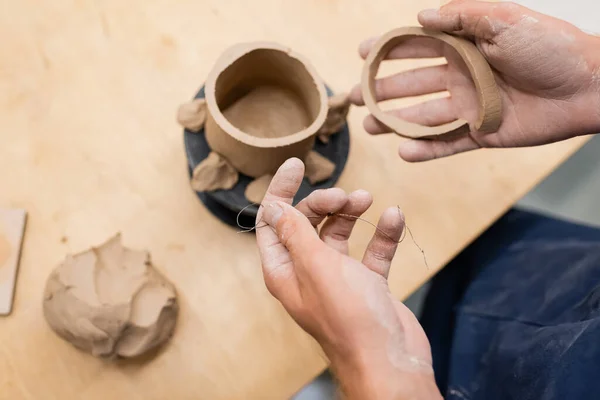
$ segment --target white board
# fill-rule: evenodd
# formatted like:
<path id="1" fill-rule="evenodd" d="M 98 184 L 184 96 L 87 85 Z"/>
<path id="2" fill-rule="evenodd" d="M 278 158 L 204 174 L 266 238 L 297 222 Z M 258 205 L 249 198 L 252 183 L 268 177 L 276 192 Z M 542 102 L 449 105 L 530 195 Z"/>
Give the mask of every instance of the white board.
<path id="1" fill-rule="evenodd" d="M 25 210 L 14 210 L 0 209 L 0 315 L 7 315 L 11 313 L 13 303 L 17 274 L 22 242 L 25 228 L 26 214 Z"/>

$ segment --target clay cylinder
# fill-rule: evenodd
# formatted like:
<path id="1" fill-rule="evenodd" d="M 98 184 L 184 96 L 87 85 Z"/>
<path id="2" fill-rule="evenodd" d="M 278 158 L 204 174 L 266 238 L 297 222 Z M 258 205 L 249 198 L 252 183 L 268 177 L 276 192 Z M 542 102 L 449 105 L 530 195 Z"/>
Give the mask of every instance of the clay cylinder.
<path id="1" fill-rule="evenodd" d="M 289 157 L 304 159 L 313 146 L 316 134 L 325 122 L 328 110 L 326 88 L 313 67 L 303 57 L 276 43 L 259 42 L 234 45 L 222 55 L 209 75 L 205 85 L 205 94 L 208 113 L 205 128 L 206 138 L 211 149 L 225 157 L 239 172 L 252 177 L 274 174 L 278 167 Z"/>

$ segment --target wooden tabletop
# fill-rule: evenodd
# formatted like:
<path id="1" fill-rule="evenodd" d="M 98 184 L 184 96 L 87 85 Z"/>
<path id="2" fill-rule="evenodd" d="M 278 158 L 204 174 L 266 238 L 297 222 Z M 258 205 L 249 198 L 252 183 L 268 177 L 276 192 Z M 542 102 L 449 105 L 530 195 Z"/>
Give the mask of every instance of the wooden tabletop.
<path id="1" fill-rule="evenodd" d="M 203 206 L 189 187 L 181 130 L 174 121 L 178 104 L 192 97 L 221 52 L 236 41 L 270 40 L 288 45 L 311 60 L 325 81 L 337 91 L 347 90 L 359 79 L 362 63 L 356 52 L 361 39 L 401 26 L 415 24 L 418 9 L 439 5 L 438 0 L 307 0 L 301 1 L 261 0 L 128 1 L 106 0 L 4 1 L 0 2 L 0 206 L 28 209 L 29 215 L 13 314 L 0 320 L 0 399 L 280 399 L 288 397 L 324 369 L 326 362 L 314 341 L 298 328 L 264 287 L 254 237 L 221 224 Z M 410 239 L 401 244 L 389 281 L 394 293 L 402 299 L 430 277 L 540 180 L 585 142 L 583 138 L 536 149 L 486 150 L 422 164 L 405 164 L 397 155 L 398 136 L 370 137 L 361 128 L 366 109 L 353 109 L 350 116 L 352 147 L 348 165 L 338 185 L 347 190 L 363 188 L 372 192 L 376 201 L 366 217 L 373 221 L 388 205 L 401 205 L 416 240 L 425 251 L 430 269 Z M 41 314 L 42 292 L 47 275 L 66 255 L 100 243 L 120 230 L 128 247 L 150 250 L 155 264 L 178 286 L 182 311 L 173 340 L 157 357 L 146 363 L 105 363 L 75 349 L 52 333 Z M 367 224 L 358 224 L 352 243 L 352 254 L 359 257 L 374 230 Z"/>

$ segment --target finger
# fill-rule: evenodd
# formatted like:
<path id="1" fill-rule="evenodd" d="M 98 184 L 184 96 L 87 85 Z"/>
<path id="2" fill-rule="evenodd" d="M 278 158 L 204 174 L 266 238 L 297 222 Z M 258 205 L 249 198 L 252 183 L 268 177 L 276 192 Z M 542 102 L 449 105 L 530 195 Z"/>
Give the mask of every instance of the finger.
<path id="1" fill-rule="evenodd" d="M 371 206 L 373 199 L 370 193 L 364 190 L 358 190 L 353 192 L 348 196 L 348 200 L 344 207 L 338 211 L 336 215 L 329 217 L 321 229 L 320 234 L 320 238 L 329 246 L 342 253 L 348 255 L 349 249 L 348 240 L 350 236 L 357 219 L 351 217 L 360 217 Z"/>
<path id="2" fill-rule="evenodd" d="M 419 58 L 434 58 L 443 56 L 443 42 L 429 37 L 416 37 L 404 40 L 402 43 L 392 49 L 387 55 L 385 59 L 396 59 Z M 366 59 L 370 51 L 379 38 L 380 37 L 373 37 L 362 42 L 359 46 L 359 54 L 361 58 Z"/>
<path id="3" fill-rule="evenodd" d="M 304 165 L 299 159 L 293 158 L 285 161 L 273 177 L 257 215 L 257 223 L 256 236 L 266 285 L 270 292 L 284 304 L 298 301 L 299 291 L 290 256 L 285 247 L 281 244 L 275 231 L 269 227 L 264 225 L 263 216 L 265 207 L 274 202 L 279 201 L 291 204 L 304 176 Z"/>
<path id="4" fill-rule="evenodd" d="M 376 101 L 383 101 L 393 99 L 439 92 L 446 90 L 446 79 L 447 65 L 420 68 L 402 72 L 375 81 L 375 91 Z M 364 105 L 364 100 L 362 94 L 362 90 L 358 90 L 354 87 L 349 96 L 351 102 L 356 105 L 360 106 Z"/>
<path id="5" fill-rule="evenodd" d="M 329 188 L 331 189 L 317 190 L 313 191 L 309 196 L 305 198 L 297 204 L 296 209 L 306 216 L 309 220 L 313 227 L 317 227 L 327 216 L 328 214 L 337 212 L 345 206 L 349 199 L 345 191 L 339 188 Z"/>
<path id="6" fill-rule="evenodd" d="M 423 27 L 457 34 L 473 36 L 477 38 L 492 39 L 509 26 L 512 12 L 508 12 L 513 6 L 500 5 L 482 1 L 454 1 L 438 9 L 430 9 L 421 11 L 418 15 L 419 22 Z"/>
<path id="7" fill-rule="evenodd" d="M 307 260 L 314 255 L 315 251 L 323 245 L 313 227 L 306 217 L 299 211 L 285 202 L 273 202 L 266 206 L 263 216 L 266 223 L 274 229 L 280 243 L 287 249 L 290 258 L 293 263 L 300 266 L 310 264 Z"/>
<path id="8" fill-rule="evenodd" d="M 394 110 L 389 112 L 392 115 L 403 120 L 425 126 L 438 126 L 455 120 L 459 118 L 454 108 L 451 97 L 445 97 L 445 98 L 430 100 L 416 105 L 401 109 Z M 364 129 L 371 134 L 379 134 L 393 132 L 389 128 L 381 123 L 372 115 L 368 115 L 363 122 Z"/>
<path id="9" fill-rule="evenodd" d="M 388 277 L 390 266 L 398 245 L 404 226 L 404 217 L 398 207 L 393 207 L 385 210 L 379 220 L 376 231 L 365 252 L 362 262 L 370 269 L 386 278 Z"/>
<path id="10" fill-rule="evenodd" d="M 281 165 L 271 181 L 264 198 L 262 204 L 264 204 L 275 201 L 283 201 L 291 205 L 295 196 L 301 184 L 304 174 L 304 164 L 297 158 L 290 158 Z"/>
<path id="11" fill-rule="evenodd" d="M 476 143 L 470 135 L 465 135 L 448 141 L 436 140 L 407 140 L 401 143 L 398 150 L 400 157 L 406 161 L 413 162 L 420 162 L 444 157 L 477 149 L 481 147 L 478 143 Z"/>

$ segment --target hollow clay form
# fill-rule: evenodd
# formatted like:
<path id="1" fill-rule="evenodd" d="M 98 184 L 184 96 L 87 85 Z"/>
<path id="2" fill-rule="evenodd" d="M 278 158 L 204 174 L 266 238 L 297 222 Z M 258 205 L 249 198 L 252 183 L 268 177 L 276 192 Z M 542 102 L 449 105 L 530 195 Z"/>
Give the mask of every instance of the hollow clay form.
<path id="1" fill-rule="evenodd" d="M 304 160 L 313 148 L 317 136 L 324 140 L 341 129 L 348 111 L 349 103 L 347 95 L 338 96 L 329 101 L 324 84 L 312 66 L 304 57 L 279 44 L 268 42 L 256 42 L 234 45 L 219 58 L 205 83 L 205 106 L 206 120 L 204 125 L 206 139 L 212 151 L 222 157 L 233 169 L 254 179 L 273 174 L 287 158 L 296 157 Z M 207 174 L 206 170 L 215 168 L 214 160 L 207 159 L 200 164 L 204 173 L 196 178 L 195 187 L 204 189 L 204 191 L 230 188 L 231 180 L 215 180 L 199 183 L 208 176 L 230 176 L 221 173 Z M 180 118 L 181 124 L 193 118 Z"/>
<path id="2" fill-rule="evenodd" d="M 227 160 L 217 153 L 211 152 L 207 158 L 194 169 L 192 176 L 191 185 L 194 190 L 199 191 L 211 191 L 221 189 L 231 189 L 237 182 L 239 178 L 239 174 Z"/>
<path id="3" fill-rule="evenodd" d="M 180 125 L 193 132 L 199 132 L 204 126 L 206 119 L 206 108 L 204 99 L 195 99 L 178 107 L 177 119 Z"/>
<path id="4" fill-rule="evenodd" d="M 53 330 L 61 337 L 75 346 L 98 357 L 107 358 L 124 357 L 129 358 L 141 355 L 165 342 L 172 336 L 178 313 L 177 295 L 174 286 L 153 267 L 148 252 L 131 250 L 122 246 L 119 234 L 99 247 L 66 258 L 64 262 L 51 273 L 46 284 L 43 306 L 45 318 Z"/>
<path id="5" fill-rule="evenodd" d="M 375 79 L 381 62 L 393 48 L 412 37 L 431 37 L 442 41 L 454 48 L 464 61 L 468 68 L 477 90 L 479 101 L 479 117 L 472 127 L 474 130 L 484 133 L 496 132 L 502 123 L 502 101 L 491 68 L 484 57 L 473 43 L 465 39 L 441 32 L 429 30 L 419 27 L 406 27 L 394 30 L 382 36 L 374 45 L 365 62 L 361 82 L 362 91 L 365 104 L 374 117 L 380 122 L 401 136 L 417 139 L 422 138 L 433 138 L 443 136 L 452 136 L 468 133 L 471 129 L 468 122 L 462 119 L 446 124 L 434 127 L 428 127 L 405 121 L 382 111 L 377 104 L 375 93 Z"/>

